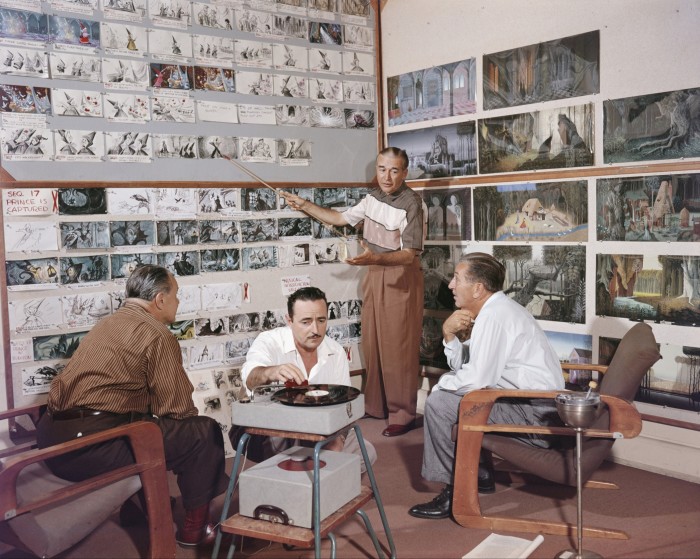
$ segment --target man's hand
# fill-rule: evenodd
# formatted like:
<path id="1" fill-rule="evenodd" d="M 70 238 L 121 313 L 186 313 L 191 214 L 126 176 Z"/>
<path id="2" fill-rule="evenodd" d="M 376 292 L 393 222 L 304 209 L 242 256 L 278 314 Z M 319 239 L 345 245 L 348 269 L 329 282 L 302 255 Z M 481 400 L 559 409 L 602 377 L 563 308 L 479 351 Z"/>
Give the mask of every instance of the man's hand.
<path id="1" fill-rule="evenodd" d="M 345 262 L 352 265 L 361 266 L 365 266 L 370 265 L 375 263 L 375 254 L 369 248 L 366 242 L 364 240 L 359 242 L 364 251 L 357 256 L 352 258 L 347 258 Z"/>
<path id="2" fill-rule="evenodd" d="M 303 198 L 289 192 L 284 191 L 280 190 L 279 192 L 280 196 L 284 198 L 287 203 L 293 210 L 301 211 L 308 201 Z"/>
<path id="3" fill-rule="evenodd" d="M 303 372 L 295 365 L 290 363 L 264 367 L 257 367 L 251 371 L 247 379 L 246 384 L 249 390 L 253 390 L 258 386 L 279 382 L 283 384 L 288 382 L 298 385 L 302 384 L 307 379 Z"/>
<path id="4" fill-rule="evenodd" d="M 469 311 L 459 309 L 446 319 L 443 325 L 443 338 L 448 342 L 457 337 L 462 341 L 466 340 L 470 337 L 472 326 L 473 326 L 474 318 Z"/>

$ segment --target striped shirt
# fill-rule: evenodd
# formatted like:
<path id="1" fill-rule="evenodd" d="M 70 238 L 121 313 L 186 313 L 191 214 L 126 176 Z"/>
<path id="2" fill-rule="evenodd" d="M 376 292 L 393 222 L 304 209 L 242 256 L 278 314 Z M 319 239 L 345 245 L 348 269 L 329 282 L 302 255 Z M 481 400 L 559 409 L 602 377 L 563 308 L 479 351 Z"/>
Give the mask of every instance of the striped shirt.
<path id="1" fill-rule="evenodd" d="M 167 327 L 137 303 L 128 300 L 117 312 L 99 322 L 82 341 L 65 369 L 52 381 L 48 401 L 49 409 L 55 412 L 80 407 L 122 414 L 132 412 L 151 413 L 160 417 L 179 419 L 199 415 L 192 399 L 193 387 L 182 365 L 182 357 L 179 344 Z"/>
<path id="2" fill-rule="evenodd" d="M 404 182 L 397 191 L 391 194 L 385 194 L 380 188 L 376 188 L 371 191 L 355 206 L 347 210 L 342 214 L 347 222 L 353 226 L 364 219 L 363 236 L 372 251 L 377 252 L 390 252 L 405 249 L 413 249 L 421 252 L 423 245 L 425 221 L 424 205 L 420 195 L 408 188 Z"/>

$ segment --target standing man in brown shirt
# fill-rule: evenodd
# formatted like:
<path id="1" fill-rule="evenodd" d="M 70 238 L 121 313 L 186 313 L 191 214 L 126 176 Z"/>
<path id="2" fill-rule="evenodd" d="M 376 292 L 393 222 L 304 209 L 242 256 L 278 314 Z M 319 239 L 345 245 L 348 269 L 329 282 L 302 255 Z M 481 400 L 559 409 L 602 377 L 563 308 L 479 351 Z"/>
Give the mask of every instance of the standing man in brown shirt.
<path id="1" fill-rule="evenodd" d="M 424 283 L 420 260 L 425 234 L 425 211 L 421 196 L 405 185 L 409 163 L 406 151 L 389 146 L 380 152 L 376 161 L 376 175 L 378 187 L 369 192 L 358 204 L 341 213 L 317 205 L 291 193 L 280 192 L 290 206 L 326 223 L 337 226 L 363 224 L 363 253 L 344 261 L 349 264 L 368 267 L 362 286 L 363 302 L 361 317 L 362 347 L 367 375 L 365 390 L 365 409 L 369 415 L 379 418 L 388 417 L 389 424 L 382 434 L 388 437 L 403 435 L 412 429 L 415 421 L 419 372 L 419 351 L 423 313 Z"/>
<path id="2" fill-rule="evenodd" d="M 126 302 L 115 313 L 99 322 L 83 340 L 66 367 L 52 382 L 48 400 L 48 410 L 38 425 L 38 444 L 42 448 L 138 420 L 153 421 L 159 425 L 163 434 L 167 468 L 175 472 L 186 513 L 183 526 L 178 529 L 176 539 L 181 545 L 194 546 L 206 539 L 210 500 L 226 490 L 228 484 L 222 433 L 217 423 L 209 417 L 199 416 L 192 399 L 193 387 L 183 368 L 180 346 L 166 326 L 174 321 L 179 302 L 177 295 L 178 285 L 173 275 L 161 266 L 145 265 L 136 269 L 126 283 Z M 67 480 L 76 481 L 133 463 L 133 457 L 128 444 L 120 439 L 49 460 L 48 465 L 54 474 Z"/>

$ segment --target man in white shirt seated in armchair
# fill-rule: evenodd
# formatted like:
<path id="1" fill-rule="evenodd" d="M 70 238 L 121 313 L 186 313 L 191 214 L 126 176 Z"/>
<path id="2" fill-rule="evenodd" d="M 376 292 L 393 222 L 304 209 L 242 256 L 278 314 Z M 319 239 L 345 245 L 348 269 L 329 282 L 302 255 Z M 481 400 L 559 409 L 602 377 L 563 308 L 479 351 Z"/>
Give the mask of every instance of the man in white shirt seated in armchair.
<path id="1" fill-rule="evenodd" d="M 249 396 L 257 386 L 275 383 L 291 383 L 299 385 L 306 381 L 310 384 L 333 384 L 350 386 L 349 362 L 343 346 L 326 336 L 328 317 L 328 305 L 325 293 L 316 287 L 305 287 L 297 290 L 288 297 L 286 321 L 288 325 L 260 333 L 250 347 L 242 371 L 242 381 Z M 277 437 L 254 437 L 249 444 L 248 456 L 257 463 L 295 445 L 295 440 Z M 362 458 L 360 447 L 354 429 L 348 429 L 326 445 L 324 449 L 358 454 Z M 370 463 L 374 463 L 377 456 L 374 446 L 365 440 L 365 445 Z M 235 428 L 230 431 L 234 449 L 240 433 Z M 362 472 L 366 469 L 362 461 Z"/>
<path id="2" fill-rule="evenodd" d="M 443 344 L 450 371 L 442 375 L 426 400 L 424 420 L 424 455 L 421 475 L 425 480 L 445 483 L 443 491 L 430 502 L 416 505 L 409 510 L 409 514 L 418 518 L 433 519 L 450 517 L 451 509 L 455 443 L 452 439 L 452 427 L 458 420 L 459 405 L 464 394 L 484 388 L 539 390 L 559 390 L 565 387 L 558 357 L 534 317 L 523 307 L 502 292 L 506 272 L 503 264 L 489 254 L 476 252 L 462 258 L 449 285 L 458 308 L 443 324 Z M 553 401 L 539 399 L 519 401 L 503 399 L 496 402 L 489 416 L 489 423 L 562 425 Z M 495 489 L 490 453 L 482 449 L 478 478 L 479 493 L 493 493 Z M 528 435 L 519 438 L 534 446 L 549 447 L 551 438 Z"/>

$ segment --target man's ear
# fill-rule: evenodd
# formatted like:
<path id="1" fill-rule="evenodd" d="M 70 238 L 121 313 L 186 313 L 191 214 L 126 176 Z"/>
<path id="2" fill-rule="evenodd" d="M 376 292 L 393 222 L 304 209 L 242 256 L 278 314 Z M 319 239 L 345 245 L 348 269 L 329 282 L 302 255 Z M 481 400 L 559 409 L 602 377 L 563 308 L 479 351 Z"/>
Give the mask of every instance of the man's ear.
<path id="1" fill-rule="evenodd" d="M 287 325 L 291 326 L 293 321 L 289 314 L 286 314 L 285 317 L 285 321 L 287 324 Z"/>

